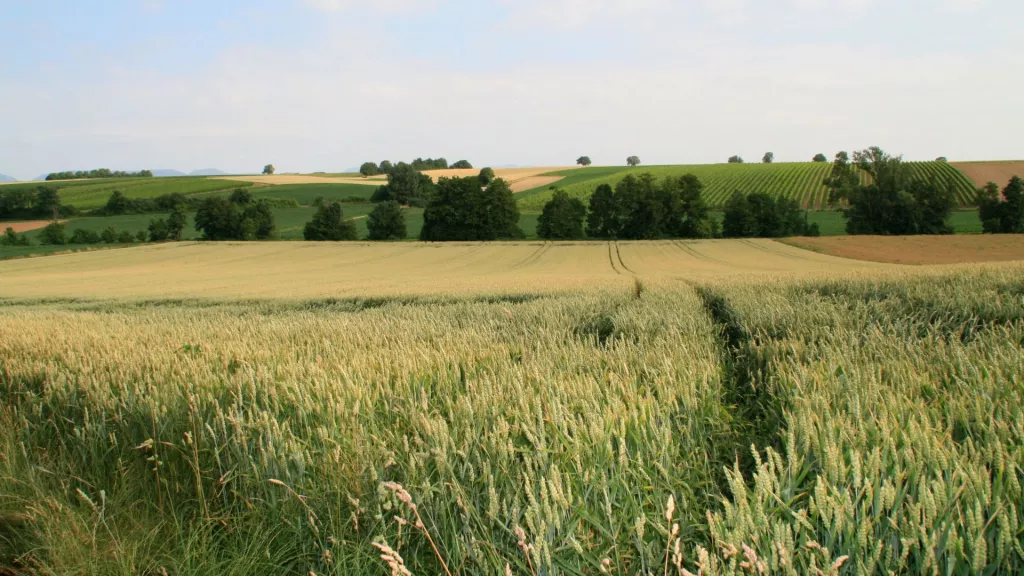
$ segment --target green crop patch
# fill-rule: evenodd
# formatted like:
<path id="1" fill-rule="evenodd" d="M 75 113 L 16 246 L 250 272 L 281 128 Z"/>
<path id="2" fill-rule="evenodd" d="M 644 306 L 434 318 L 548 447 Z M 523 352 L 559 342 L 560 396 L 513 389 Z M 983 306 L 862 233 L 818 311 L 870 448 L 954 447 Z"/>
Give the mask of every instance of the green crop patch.
<path id="1" fill-rule="evenodd" d="M 763 192 L 797 200 L 803 208 L 819 210 L 829 207 L 828 189 L 823 185 L 831 170 L 831 163 L 805 163 L 741 164 L 723 164 L 587 168 L 553 173 L 567 177 L 553 185 L 566 191 L 570 196 L 586 201 L 599 185 L 606 184 L 613 186 L 629 174 L 637 175 L 648 173 L 659 179 L 690 174 L 696 175 L 704 185 L 704 195 L 710 207 L 721 208 L 735 191 L 746 193 Z M 911 162 L 911 177 L 926 179 L 946 179 L 952 183 L 957 202 L 963 207 L 975 204 L 976 191 L 970 180 L 950 164 L 941 162 Z M 552 195 L 547 186 L 520 193 L 517 197 L 521 210 L 540 211 Z M 862 181 L 869 181 L 867 174 L 861 174 Z"/>

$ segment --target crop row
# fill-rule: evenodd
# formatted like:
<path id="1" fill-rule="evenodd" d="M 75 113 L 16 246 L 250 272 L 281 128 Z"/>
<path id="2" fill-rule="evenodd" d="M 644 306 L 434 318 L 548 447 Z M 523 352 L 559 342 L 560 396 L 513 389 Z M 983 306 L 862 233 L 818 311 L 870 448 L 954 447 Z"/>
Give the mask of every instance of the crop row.
<path id="1" fill-rule="evenodd" d="M 733 193 L 739 191 L 746 193 L 763 192 L 795 199 L 806 209 L 824 209 L 828 207 L 828 190 L 823 183 L 831 171 L 831 163 L 780 163 L 776 164 L 725 164 L 662 166 L 622 168 L 609 173 L 606 168 L 577 170 L 563 173 L 568 176 L 560 185 L 570 196 L 586 200 L 600 184 L 614 185 L 627 175 L 649 173 L 658 178 L 695 174 L 704 185 L 704 197 L 712 208 L 722 208 Z M 957 202 L 962 206 L 973 205 L 976 194 L 975 187 L 967 177 L 951 165 L 939 162 L 909 162 L 912 176 L 928 179 L 946 178 L 953 182 Z M 519 201 L 520 208 L 527 211 L 539 211 L 551 196 L 548 190 L 532 190 L 522 194 Z M 590 178 L 586 177 L 590 170 L 602 170 Z M 865 182 L 870 178 L 867 174 L 861 172 L 861 179 Z"/>

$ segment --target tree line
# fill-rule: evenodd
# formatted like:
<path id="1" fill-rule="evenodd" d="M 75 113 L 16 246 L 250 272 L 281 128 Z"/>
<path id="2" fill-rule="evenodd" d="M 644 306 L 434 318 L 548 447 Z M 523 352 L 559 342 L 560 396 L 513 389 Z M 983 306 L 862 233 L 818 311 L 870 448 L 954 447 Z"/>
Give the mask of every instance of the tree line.
<path id="1" fill-rule="evenodd" d="M 136 172 L 114 171 L 104 168 L 85 171 L 74 171 L 54 172 L 47 175 L 45 181 L 60 180 L 89 179 L 108 178 L 146 178 L 153 177 L 152 170 L 143 170 Z"/>
<path id="2" fill-rule="evenodd" d="M 641 240 L 671 238 L 757 237 L 776 237 L 819 233 L 816 224 L 807 227 L 805 213 L 796 202 L 762 193 L 747 194 L 736 192 L 728 204 L 722 226 L 713 217 L 703 195 L 704 186 L 696 175 L 669 176 L 659 182 L 649 172 L 638 176 L 629 174 L 613 187 L 608 184 L 599 185 L 587 204 L 554 187 L 552 198 L 544 207 L 538 221 L 537 233 L 542 239 L 567 240 L 584 238 Z"/>
<path id="3" fill-rule="evenodd" d="M 364 162 L 359 169 L 360 174 L 367 177 L 377 175 L 390 175 L 395 168 L 399 166 L 409 166 L 414 170 L 419 171 L 445 169 L 473 169 L 472 164 L 466 160 L 460 160 L 450 165 L 445 158 L 431 159 L 417 158 L 409 163 L 399 162 L 395 164 L 388 160 L 382 161 L 378 164 L 372 161 Z"/>
<path id="4" fill-rule="evenodd" d="M 7 186 L 0 188 L 0 219 L 57 219 L 76 215 L 80 212 L 73 206 L 62 204 L 58 190 L 50 186 L 40 185 L 33 189 L 19 186 Z"/>

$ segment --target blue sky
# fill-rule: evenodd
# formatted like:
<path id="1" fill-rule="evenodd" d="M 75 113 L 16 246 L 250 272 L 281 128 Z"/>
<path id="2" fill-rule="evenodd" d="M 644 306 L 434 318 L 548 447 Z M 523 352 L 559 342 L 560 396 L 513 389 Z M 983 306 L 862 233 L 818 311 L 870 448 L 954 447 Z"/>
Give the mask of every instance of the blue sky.
<path id="1" fill-rule="evenodd" d="M 779 161 L 803 161 L 815 154 L 877 145 L 910 158 L 991 159 L 1024 158 L 1024 115 L 1021 111 L 1024 3 L 1017 0 L 477 0 L 207 0 L 0 0 L 0 171 L 24 180 L 54 170 L 106 167 L 116 169 L 217 167 L 230 172 L 253 172 L 272 161 L 282 171 L 337 171 L 370 160 L 439 156 L 482 164 L 563 165 L 586 153 L 598 164 L 619 164 L 636 153 L 646 164 L 719 162 L 735 153 L 754 161 L 770 149 Z"/>

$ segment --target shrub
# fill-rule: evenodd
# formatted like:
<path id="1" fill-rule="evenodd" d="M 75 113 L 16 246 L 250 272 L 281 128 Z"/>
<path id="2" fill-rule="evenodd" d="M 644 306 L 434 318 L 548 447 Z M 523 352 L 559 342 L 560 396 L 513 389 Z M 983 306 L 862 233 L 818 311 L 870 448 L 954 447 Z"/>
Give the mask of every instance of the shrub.
<path id="1" fill-rule="evenodd" d="M 31 243 L 25 234 L 18 235 L 12 227 L 6 227 L 4 235 L 0 239 L 0 245 L 11 246 L 29 246 Z"/>
<path id="2" fill-rule="evenodd" d="M 39 240 L 41 244 L 48 245 L 63 245 L 68 244 L 64 224 L 57 222 L 52 222 L 42 229 L 39 235 Z"/>
<path id="3" fill-rule="evenodd" d="M 149 240 L 151 242 L 162 242 L 167 240 L 170 236 L 170 230 L 166 219 L 161 218 L 157 219 L 151 219 L 148 226 Z"/>
<path id="4" fill-rule="evenodd" d="M 111 225 L 106 228 L 101 232 L 100 236 L 103 242 L 110 244 L 117 242 L 117 233 L 115 228 Z"/>
<path id="5" fill-rule="evenodd" d="M 126 244 L 135 242 L 135 235 L 128 231 L 123 231 L 118 234 L 117 239 L 118 243 Z"/>
<path id="6" fill-rule="evenodd" d="M 481 170 L 479 174 L 479 178 L 481 185 L 485 186 L 495 179 L 495 173 L 493 169 L 489 167 L 486 167 Z"/>
<path id="7" fill-rule="evenodd" d="M 101 241 L 100 235 L 94 231 L 78 228 L 73 231 L 69 241 L 70 244 L 95 244 Z"/>

